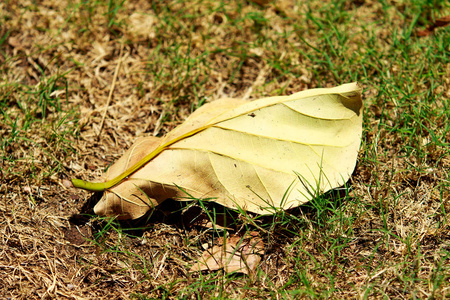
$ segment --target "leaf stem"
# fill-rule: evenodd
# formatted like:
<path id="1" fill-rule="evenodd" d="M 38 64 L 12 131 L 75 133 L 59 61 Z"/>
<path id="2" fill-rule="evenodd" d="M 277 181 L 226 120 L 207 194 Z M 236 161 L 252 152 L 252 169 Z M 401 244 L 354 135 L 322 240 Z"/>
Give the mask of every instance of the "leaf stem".
<path id="1" fill-rule="evenodd" d="M 158 155 L 164 150 L 171 145 L 187 137 L 195 134 L 211 126 L 209 123 L 208 125 L 195 129 L 172 140 L 158 147 L 120 175 L 106 182 L 97 182 L 99 183 L 85 181 L 80 179 L 75 179 L 75 178 L 71 180 L 74 187 L 84 189 L 84 190 L 101 192 L 111 188 L 118 184 L 135 172 L 148 162 Z"/>

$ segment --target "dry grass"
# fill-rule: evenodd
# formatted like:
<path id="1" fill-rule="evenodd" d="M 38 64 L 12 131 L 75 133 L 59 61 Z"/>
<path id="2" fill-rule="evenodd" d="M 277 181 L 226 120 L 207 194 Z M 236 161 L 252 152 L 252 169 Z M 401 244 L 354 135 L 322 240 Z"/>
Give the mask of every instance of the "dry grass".
<path id="1" fill-rule="evenodd" d="M 0 3 L 0 127 L 1 142 L 0 259 L 1 297 L 31 299 L 54 298 L 84 299 L 247 298 L 446 298 L 450 296 L 449 170 L 450 164 L 450 32 L 448 27 L 437 29 L 434 35 L 421 38 L 414 36 L 414 32 L 450 12 L 446 1 L 298 1 L 280 0 L 263 7 L 244 1 L 124 1 L 7 1 Z M 123 224 L 92 216 L 92 206 L 96 196 L 66 186 L 66 180 L 73 177 L 95 179 L 140 136 L 163 135 L 181 122 L 201 104 L 224 96 L 248 98 L 285 94 L 321 86 L 331 86 L 355 80 L 365 85 L 365 110 L 364 139 L 357 168 L 346 192 L 327 195 L 301 208 L 269 218 L 231 213 L 237 220 L 235 229 L 261 231 L 266 247 L 262 263 L 255 278 L 219 272 L 187 273 L 193 260 L 199 257 L 205 244 L 211 245 L 219 234 L 180 223 L 179 203 L 169 201 L 149 219 Z M 120 67 L 110 102 L 108 97 L 119 61 Z"/>

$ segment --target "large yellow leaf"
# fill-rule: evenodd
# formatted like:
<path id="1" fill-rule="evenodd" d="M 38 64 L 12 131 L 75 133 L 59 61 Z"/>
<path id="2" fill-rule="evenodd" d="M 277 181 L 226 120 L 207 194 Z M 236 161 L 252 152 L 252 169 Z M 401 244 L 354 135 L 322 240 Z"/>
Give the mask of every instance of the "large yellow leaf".
<path id="1" fill-rule="evenodd" d="M 273 213 L 275 208 L 287 209 L 298 206 L 310 200 L 312 196 L 342 185 L 347 181 L 355 166 L 362 132 L 362 112 L 361 89 L 355 82 L 333 88 L 307 90 L 288 96 L 266 98 L 250 102 L 233 99 L 223 99 L 204 105 L 190 116 L 186 121 L 163 138 L 148 137 L 139 140 L 107 171 L 105 183 L 89 183 L 79 180 L 72 180 L 75 186 L 91 190 L 105 190 L 103 197 L 95 207 L 95 212 L 100 215 L 117 215 L 122 219 L 140 217 L 167 198 L 186 199 L 187 194 L 199 198 L 206 198 L 232 208 L 240 207 L 246 210 L 258 213 Z"/>

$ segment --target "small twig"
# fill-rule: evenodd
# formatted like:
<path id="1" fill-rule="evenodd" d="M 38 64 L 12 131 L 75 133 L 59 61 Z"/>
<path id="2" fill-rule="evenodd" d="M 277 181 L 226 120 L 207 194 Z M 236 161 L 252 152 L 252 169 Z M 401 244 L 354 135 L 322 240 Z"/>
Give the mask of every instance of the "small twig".
<path id="1" fill-rule="evenodd" d="M 99 139 L 103 128 L 104 122 L 107 112 L 107 110 L 110 104 L 112 97 L 113 92 L 115 87 L 115 85 L 120 67 L 122 61 L 123 45 L 123 43 L 120 50 L 120 51 L 118 64 L 117 64 L 113 78 L 113 79 L 110 90 L 106 105 L 104 110 L 99 130 L 97 134 L 97 139 Z"/>
<path id="2" fill-rule="evenodd" d="M 153 136 L 157 136 L 158 135 L 161 128 L 162 119 L 163 119 L 166 113 L 166 112 L 164 109 L 161 113 L 161 114 L 157 121 L 153 132 Z"/>

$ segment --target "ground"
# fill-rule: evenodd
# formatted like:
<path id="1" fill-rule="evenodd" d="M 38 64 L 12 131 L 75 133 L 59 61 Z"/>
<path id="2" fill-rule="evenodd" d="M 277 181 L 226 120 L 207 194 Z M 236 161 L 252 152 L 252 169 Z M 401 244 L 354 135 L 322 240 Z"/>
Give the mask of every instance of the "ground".
<path id="1" fill-rule="evenodd" d="M 1 144 L 0 257 L 1 297 L 7 299 L 104 299 L 191 299 L 398 298 L 450 298 L 449 166 L 450 120 L 450 27 L 439 27 L 450 14 L 450 5 L 445 1 L 240 1 L 79 1 L 7 1 L 0 2 L 0 126 Z M 235 222 L 228 231 L 214 231 L 189 224 L 179 211 L 186 205 L 170 199 L 150 216 L 136 221 L 120 222 L 95 216 L 92 209 L 99 195 L 70 187 L 70 178 L 96 179 L 139 137 L 164 135 L 203 104 L 224 97 L 251 99 L 268 96 L 285 95 L 310 88 L 329 87 L 352 81 L 359 81 L 364 89 L 364 121 L 363 138 L 356 168 L 346 187 L 322 196 L 302 207 L 268 217 L 232 212 L 215 205 L 206 206 L 207 210 L 232 217 Z M 219 271 L 188 272 L 204 250 L 226 234 L 247 232 L 258 232 L 265 244 L 261 263 L 253 276 Z"/>

